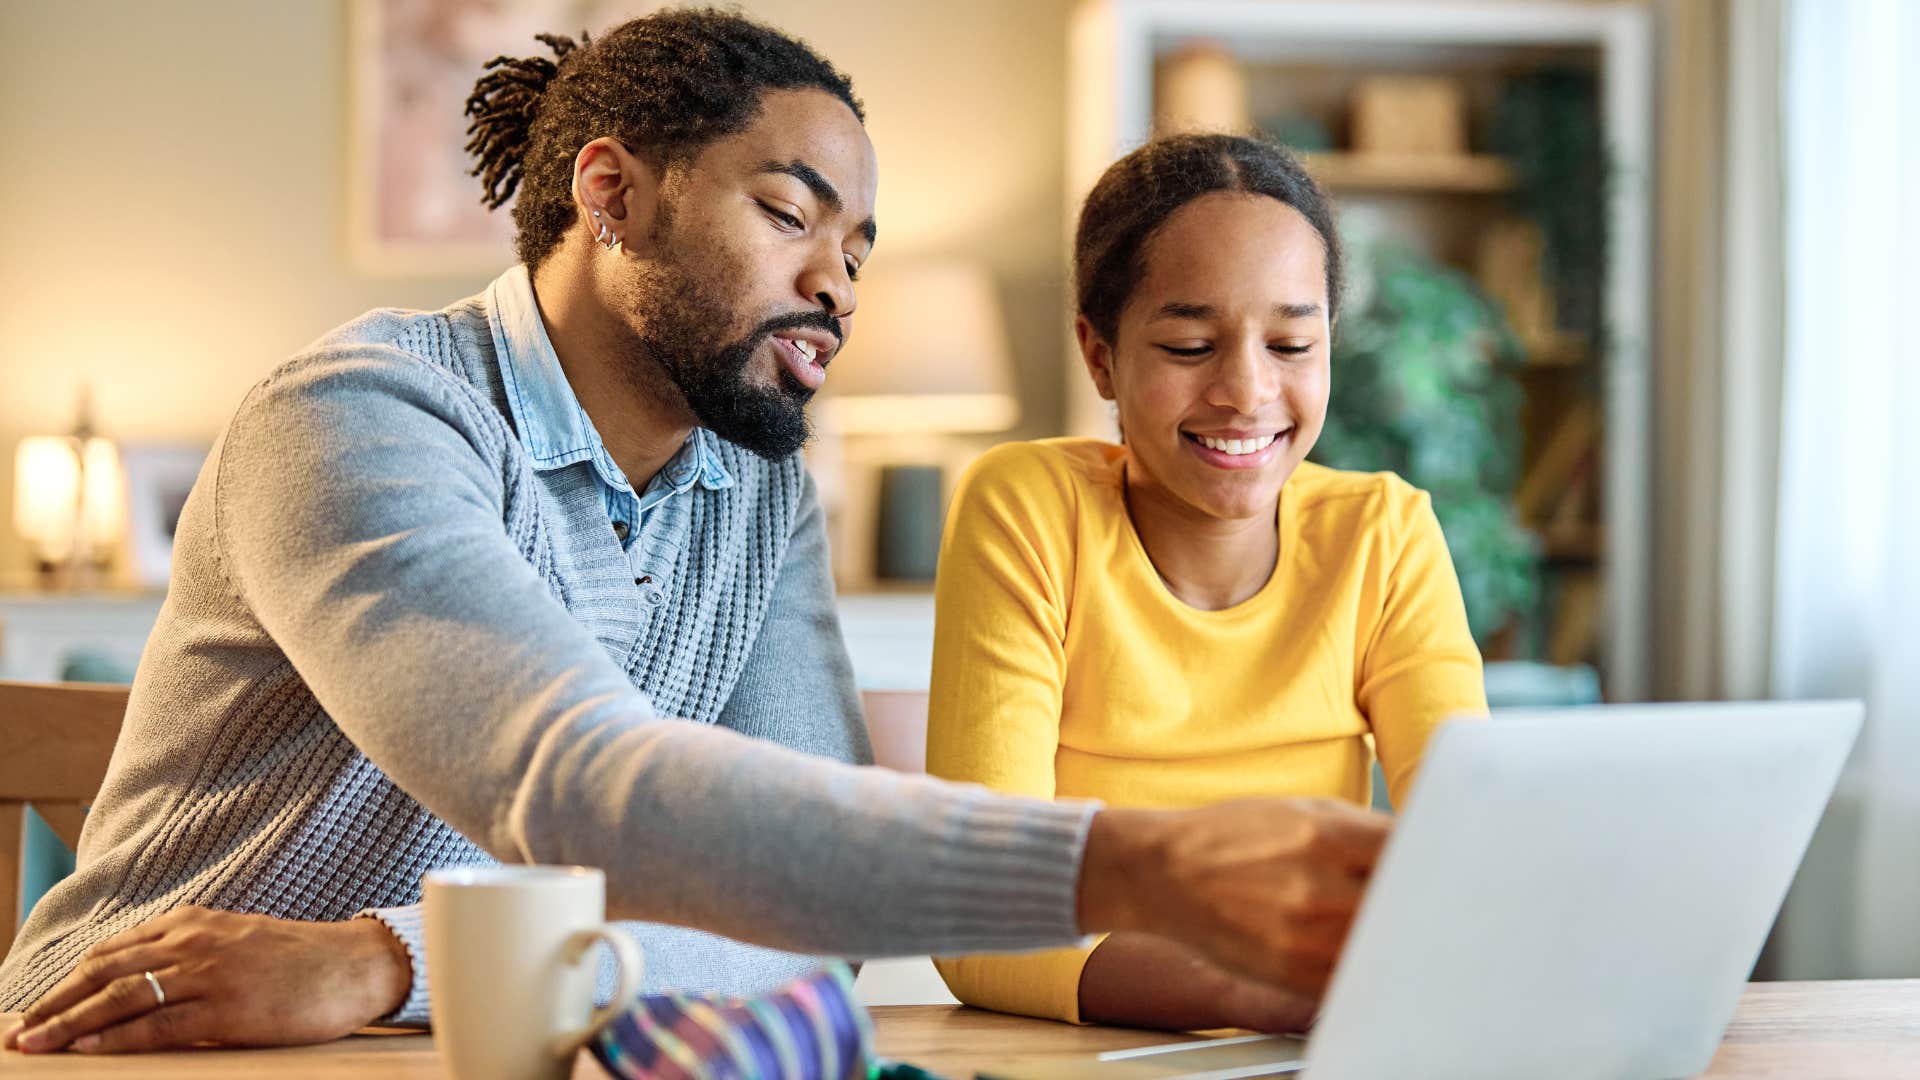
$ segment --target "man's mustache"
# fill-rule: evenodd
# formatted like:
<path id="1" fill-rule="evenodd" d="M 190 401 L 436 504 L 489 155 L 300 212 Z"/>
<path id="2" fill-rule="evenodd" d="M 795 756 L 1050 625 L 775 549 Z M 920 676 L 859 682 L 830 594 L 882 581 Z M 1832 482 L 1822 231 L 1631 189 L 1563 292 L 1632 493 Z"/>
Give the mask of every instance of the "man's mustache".
<path id="1" fill-rule="evenodd" d="M 770 318 L 759 325 L 748 339 L 750 343 L 755 344 L 782 330 L 793 329 L 818 329 L 832 334 L 836 342 L 835 353 L 845 338 L 838 319 L 819 308 L 806 311 L 794 312 Z"/>

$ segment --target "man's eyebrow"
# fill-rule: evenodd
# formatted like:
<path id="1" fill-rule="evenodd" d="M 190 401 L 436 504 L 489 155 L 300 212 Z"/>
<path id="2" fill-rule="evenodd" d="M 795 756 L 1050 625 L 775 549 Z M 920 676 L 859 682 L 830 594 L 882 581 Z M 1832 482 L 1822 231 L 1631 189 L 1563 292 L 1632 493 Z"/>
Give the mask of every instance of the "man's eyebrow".
<path id="1" fill-rule="evenodd" d="M 789 162 L 769 161 L 762 163 L 759 172 L 790 175 L 805 184 L 818 200 L 833 213 L 841 213 L 844 209 L 844 201 L 834 185 L 816 169 L 804 162 L 797 159 Z M 860 224 L 859 229 L 870 246 L 876 241 L 877 229 L 875 221 L 870 217 Z"/>
<path id="2" fill-rule="evenodd" d="M 1272 311 L 1281 318 L 1292 319 L 1308 318 L 1319 315 L 1322 309 L 1319 303 L 1309 303 L 1300 304 L 1275 304 Z"/>
<path id="3" fill-rule="evenodd" d="M 833 212 L 838 213 L 844 210 L 844 202 L 834 185 L 813 167 L 800 160 L 782 162 L 769 160 L 761 165 L 759 171 L 765 173 L 774 173 L 792 176 L 806 185 L 820 202 Z"/>

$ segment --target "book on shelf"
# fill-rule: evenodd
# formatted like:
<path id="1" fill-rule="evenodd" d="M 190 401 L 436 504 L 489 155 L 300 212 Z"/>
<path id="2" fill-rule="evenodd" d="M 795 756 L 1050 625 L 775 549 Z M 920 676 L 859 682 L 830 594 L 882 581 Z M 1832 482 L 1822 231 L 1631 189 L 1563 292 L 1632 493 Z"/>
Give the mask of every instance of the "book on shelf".
<path id="1" fill-rule="evenodd" d="M 1590 572 L 1567 574 L 1559 586 L 1547 643 L 1547 660 L 1556 665 L 1578 664 L 1592 659 L 1598 640 L 1602 610 L 1603 592 L 1598 574 Z"/>
<path id="2" fill-rule="evenodd" d="M 1584 460 L 1597 455 L 1600 432 L 1600 417 L 1597 405 L 1592 400 L 1580 400 L 1570 407 L 1561 423 L 1547 440 L 1525 472 L 1515 493 L 1514 504 L 1523 521 L 1538 522 L 1545 520 L 1574 479 Z"/>

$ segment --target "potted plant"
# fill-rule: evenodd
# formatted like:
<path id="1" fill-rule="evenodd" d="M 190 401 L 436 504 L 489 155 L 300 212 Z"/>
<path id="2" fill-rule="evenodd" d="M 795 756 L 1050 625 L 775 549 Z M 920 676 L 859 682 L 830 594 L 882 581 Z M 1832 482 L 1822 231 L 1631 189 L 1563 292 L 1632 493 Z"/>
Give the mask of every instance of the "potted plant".
<path id="1" fill-rule="evenodd" d="M 1518 413 L 1521 391 L 1511 369 L 1520 359 L 1518 346 L 1501 316 L 1466 276 L 1403 248 L 1381 247 L 1360 253 L 1354 298 L 1340 316 L 1332 353 L 1333 389 L 1324 431 L 1311 456 L 1314 461 L 1344 469 L 1392 471 L 1429 493 L 1455 563 L 1473 635 L 1482 646 L 1532 610 L 1541 587 L 1538 539 L 1519 524 L 1511 502 L 1520 464 Z"/>

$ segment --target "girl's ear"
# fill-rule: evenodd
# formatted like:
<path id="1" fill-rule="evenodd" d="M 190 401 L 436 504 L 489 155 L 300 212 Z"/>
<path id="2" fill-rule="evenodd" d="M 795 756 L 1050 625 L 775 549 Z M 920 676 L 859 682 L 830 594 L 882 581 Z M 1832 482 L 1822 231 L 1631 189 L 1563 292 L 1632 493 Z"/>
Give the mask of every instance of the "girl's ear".
<path id="1" fill-rule="evenodd" d="M 1075 332 L 1083 360 L 1098 392 L 1104 400 L 1113 401 L 1115 397 L 1112 367 L 1114 354 L 1111 346 L 1084 315 L 1076 318 Z"/>

